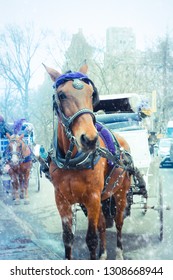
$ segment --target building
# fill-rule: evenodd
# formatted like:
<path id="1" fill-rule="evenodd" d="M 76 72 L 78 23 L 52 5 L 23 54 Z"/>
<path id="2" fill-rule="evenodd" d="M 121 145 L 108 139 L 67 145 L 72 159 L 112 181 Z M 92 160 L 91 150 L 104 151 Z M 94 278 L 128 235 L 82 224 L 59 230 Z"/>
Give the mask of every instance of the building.
<path id="1" fill-rule="evenodd" d="M 117 55 L 118 53 L 127 52 L 132 52 L 136 50 L 136 38 L 132 28 L 122 27 L 123 28 L 117 27 L 111 27 L 107 29 L 106 34 L 106 53 L 110 55 Z"/>

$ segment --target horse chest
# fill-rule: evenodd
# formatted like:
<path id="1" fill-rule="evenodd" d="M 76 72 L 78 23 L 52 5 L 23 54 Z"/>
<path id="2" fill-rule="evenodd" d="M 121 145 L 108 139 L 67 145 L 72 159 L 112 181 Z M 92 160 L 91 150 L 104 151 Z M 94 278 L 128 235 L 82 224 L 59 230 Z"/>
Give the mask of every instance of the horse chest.
<path id="1" fill-rule="evenodd" d="M 56 171 L 53 175 L 53 184 L 55 188 L 55 191 L 56 195 L 60 195 L 62 192 L 64 196 L 71 204 L 76 203 L 84 203 L 90 196 L 91 198 L 91 193 L 94 193 L 98 195 L 96 196 L 100 196 L 104 185 L 104 175 L 100 176 L 100 172 L 96 177 L 96 173 L 93 171 L 91 175 L 91 170 L 85 170 L 73 172 L 75 171 L 64 171 L 63 173 L 61 169 Z"/>

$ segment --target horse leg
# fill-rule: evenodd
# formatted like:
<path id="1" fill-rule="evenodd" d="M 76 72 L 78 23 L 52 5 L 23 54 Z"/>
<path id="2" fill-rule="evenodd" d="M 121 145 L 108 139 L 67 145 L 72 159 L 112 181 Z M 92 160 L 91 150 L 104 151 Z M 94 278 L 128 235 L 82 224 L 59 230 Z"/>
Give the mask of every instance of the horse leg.
<path id="1" fill-rule="evenodd" d="M 101 209 L 100 213 L 98 225 L 99 237 L 100 244 L 99 245 L 99 259 L 101 260 L 105 260 L 107 259 L 106 242 L 106 223 L 103 212 L 102 211 Z"/>
<path id="2" fill-rule="evenodd" d="M 63 240 L 65 249 L 65 259 L 71 260 L 72 256 L 72 247 L 74 239 L 74 236 L 71 229 L 73 227 L 71 226 L 72 216 L 70 212 L 69 213 L 67 217 L 68 217 L 67 220 L 69 221 L 64 221 L 64 219 L 62 219 L 63 236 Z"/>
<path id="3" fill-rule="evenodd" d="M 12 198 L 14 202 L 15 206 L 16 205 L 20 204 L 19 193 L 18 188 L 19 190 L 19 184 L 17 175 L 12 171 L 9 171 L 9 174 L 11 178 L 12 188 Z"/>
<path id="4" fill-rule="evenodd" d="M 98 244 L 97 230 L 100 212 L 100 207 L 101 203 L 99 194 L 97 199 L 96 195 L 97 196 L 95 193 L 92 200 L 92 196 L 90 196 L 90 197 L 88 205 L 85 205 L 87 209 L 88 217 L 88 228 L 86 237 L 86 241 L 90 254 L 90 258 L 91 260 L 95 260 L 96 258 L 96 251 Z"/>
<path id="5" fill-rule="evenodd" d="M 25 180 L 23 184 L 24 184 L 24 204 L 29 204 L 30 202 L 28 193 L 29 179 L 30 178 L 25 178 Z"/>
<path id="6" fill-rule="evenodd" d="M 26 173 L 25 172 L 21 178 L 20 186 L 21 188 L 21 195 L 23 192 L 24 196 L 24 204 L 26 204 L 26 205 L 30 203 L 29 199 L 28 190 L 29 182 L 30 170 L 27 170 Z"/>
<path id="7" fill-rule="evenodd" d="M 60 215 L 61 216 L 63 233 L 63 240 L 65 251 L 65 259 L 71 260 L 72 256 L 72 247 L 74 239 L 74 236 L 72 232 L 72 211 L 71 206 L 68 202 L 64 197 L 64 196 L 59 193 L 56 192 L 55 198 L 57 207 Z"/>
<path id="8" fill-rule="evenodd" d="M 123 254 L 122 237 L 122 230 L 124 219 L 124 212 L 126 205 L 126 190 L 125 188 L 120 190 L 114 194 L 114 196 L 116 203 L 116 213 L 115 220 L 117 232 L 117 240 L 116 255 L 116 259 L 121 260 L 123 260 Z"/>
<path id="9" fill-rule="evenodd" d="M 24 199 L 24 189 L 23 180 L 23 176 L 20 172 L 19 177 L 20 191 L 20 198 L 23 199 Z"/>
<path id="10" fill-rule="evenodd" d="M 16 205 L 19 205 L 20 203 L 19 188 L 19 183 L 17 179 L 17 178 L 13 181 L 12 182 L 12 186 L 13 190 L 12 193 L 12 197 L 14 201 L 15 206 Z"/>

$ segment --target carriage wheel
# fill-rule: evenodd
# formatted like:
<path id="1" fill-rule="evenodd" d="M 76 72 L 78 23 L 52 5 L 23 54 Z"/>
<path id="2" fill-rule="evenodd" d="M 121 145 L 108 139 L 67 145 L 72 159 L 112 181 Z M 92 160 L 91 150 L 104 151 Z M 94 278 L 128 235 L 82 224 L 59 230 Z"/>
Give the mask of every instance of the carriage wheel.
<path id="1" fill-rule="evenodd" d="M 147 206 L 148 208 L 147 199 L 147 198 L 143 196 L 141 196 L 141 203 L 142 215 L 145 215 L 147 212 L 147 208 L 148 210 Z"/>
<path id="2" fill-rule="evenodd" d="M 37 163 L 36 170 L 37 184 L 37 189 L 39 193 L 40 190 L 40 169 L 39 171 L 40 167 L 39 169 L 39 164 L 37 161 L 36 165 Z"/>
<path id="3" fill-rule="evenodd" d="M 39 193 L 40 189 L 40 165 L 38 161 L 34 163 L 35 165 L 35 172 L 36 182 L 37 190 Z"/>
<path id="4" fill-rule="evenodd" d="M 33 163 L 32 171 L 31 173 L 32 179 L 33 179 L 35 184 L 37 188 L 38 193 L 40 190 L 40 178 L 39 165 L 38 161 L 37 161 Z"/>
<path id="5" fill-rule="evenodd" d="M 159 180 L 159 213 L 160 227 L 160 231 L 159 238 L 161 242 L 163 239 L 163 190 L 162 181 L 160 177 Z"/>

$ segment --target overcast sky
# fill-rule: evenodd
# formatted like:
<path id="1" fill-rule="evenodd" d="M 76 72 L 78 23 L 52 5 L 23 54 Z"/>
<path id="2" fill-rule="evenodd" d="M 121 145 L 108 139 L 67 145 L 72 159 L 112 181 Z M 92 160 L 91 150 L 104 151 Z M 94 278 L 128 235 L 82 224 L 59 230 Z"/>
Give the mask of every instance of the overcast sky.
<path id="1" fill-rule="evenodd" d="M 5 0 L 0 2 L 0 27 L 2 28 L 5 24 L 12 23 L 19 24 L 21 25 L 28 22 L 32 22 L 39 28 L 47 28 L 58 33 L 61 29 L 71 33 L 76 33 L 80 27 L 82 28 L 84 35 L 95 37 L 96 39 L 100 36 L 103 38 L 108 27 L 116 26 L 121 27 L 132 27 L 137 37 L 137 45 L 142 46 L 148 39 L 162 36 L 167 32 L 173 32 L 173 0 L 63 0 Z"/>
<path id="2" fill-rule="evenodd" d="M 164 36 L 168 32 L 173 35 L 173 0 L 0 0 L 0 29 L 3 29 L 6 24 L 10 24 L 25 25 L 32 22 L 39 29 L 48 29 L 57 34 L 63 31 L 72 34 L 78 32 L 79 28 L 83 30 L 83 34 L 93 42 L 103 45 L 106 35 L 106 29 L 109 27 L 132 27 L 136 35 L 136 39 L 137 47 L 142 49 L 149 45 L 158 37 Z M 40 62 L 38 62 L 39 67 L 33 78 L 32 84 L 35 87 L 43 82 L 44 76 L 44 71 Z M 43 62 L 49 64 L 51 60 L 45 61 L 45 57 Z"/>

